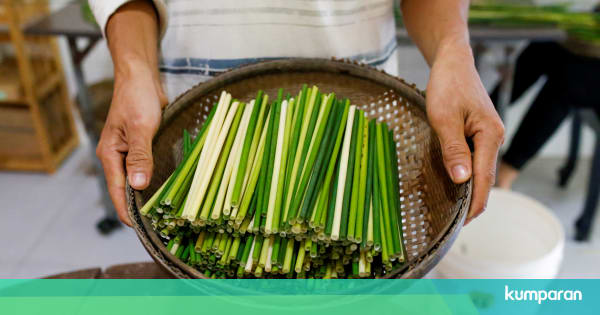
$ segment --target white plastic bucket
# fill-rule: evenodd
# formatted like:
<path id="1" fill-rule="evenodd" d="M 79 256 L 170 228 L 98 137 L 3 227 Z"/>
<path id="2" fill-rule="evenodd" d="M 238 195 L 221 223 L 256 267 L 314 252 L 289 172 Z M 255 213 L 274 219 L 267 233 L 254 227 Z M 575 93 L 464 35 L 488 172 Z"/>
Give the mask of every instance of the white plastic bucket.
<path id="1" fill-rule="evenodd" d="M 563 257 L 565 234 L 561 224 L 552 212 L 539 202 L 516 192 L 498 189 L 493 189 L 490 195 L 487 210 L 467 226 L 462 229 L 457 239 L 448 253 L 437 266 L 434 276 L 450 278 L 555 278 L 558 273 Z"/>

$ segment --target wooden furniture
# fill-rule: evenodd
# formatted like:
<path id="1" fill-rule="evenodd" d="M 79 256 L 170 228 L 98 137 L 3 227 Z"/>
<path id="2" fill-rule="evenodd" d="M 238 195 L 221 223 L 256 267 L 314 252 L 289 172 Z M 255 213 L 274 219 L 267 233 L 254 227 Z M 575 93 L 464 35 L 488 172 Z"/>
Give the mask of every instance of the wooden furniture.
<path id="1" fill-rule="evenodd" d="M 96 169 L 98 183 L 105 212 L 105 217 L 98 222 L 97 227 L 101 233 L 107 234 L 120 225 L 113 205 L 106 187 L 106 182 L 101 164 L 95 154 L 96 145 L 99 137 L 99 133 L 93 132 L 95 123 L 94 111 L 89 91 L 85 81 L 82 65 L 84 59 L 91 50 L 102 38 L 102 34 L 99 28 L 82 17 L 81 1 L 74 1 L 27 26 L 24 30 L 25 34 L 38 36 L 51 37 L 61 36 L 67 40 L 71 61 L 73 66 L 75 82 L 77 86 L 77 96 L 84 125 L 86 126 L 87 134 L 90 140 L 90 158 Z M 80 46 L 81 41 L 86 41 L 85 46 Z"/>
<path id="2" fill-rule="evenodd" d="M 71 110 L 71 104 L 56 41 L 53 38 L 27 35 L 23 31 L 26 24 L 49 13 L 48 1 L 32 0 L 3 0 L 0 4 L 0 43 L 14 52 L 14 56 L 4 56 L 0 61 L 1 76 L 0 87 L 9 92 L 0 93 L 0 169 L 17 170 L 26 170 L 54 172 L 62 161 L 78 145 L 78 138 Z"/>
<path id="3" fill-rule="evenodd" d="M 92 268 L 73 271 L 49 276 L 43 279 L 169 279 L 174 277 L 168 273 L 159 265 L 153 262 L 139 262 L 137 263 L 133 263 L 114 265 L 103 270 L 100 268 Z"/>

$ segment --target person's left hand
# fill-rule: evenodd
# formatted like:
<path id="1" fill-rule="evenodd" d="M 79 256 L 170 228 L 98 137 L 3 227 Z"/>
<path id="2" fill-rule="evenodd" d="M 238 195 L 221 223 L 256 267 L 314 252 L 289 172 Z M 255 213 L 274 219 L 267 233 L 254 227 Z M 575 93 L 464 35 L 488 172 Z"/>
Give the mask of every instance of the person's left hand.
<path id="1" fill-rule="evenodd" d="M 504 127 L 485 89 L 475 68 L 472 55 L 470 51 L 449 48 L 444 51 L 440 51 L 431 68 L 431 72 L 426 94 L 427 113 L 430 121 L 440 140 L 444 164 L 449 175 L 455 183 L 465 183 L 473 174 L 474 180 L 473 195 L 465 225 L 484 211 L 490 190 L 495 181 L 496 162 L 499 149 L 504 140 Z M 474 150 L 473 159 L 465 138 L 470 137 L 474 144 Z"/>

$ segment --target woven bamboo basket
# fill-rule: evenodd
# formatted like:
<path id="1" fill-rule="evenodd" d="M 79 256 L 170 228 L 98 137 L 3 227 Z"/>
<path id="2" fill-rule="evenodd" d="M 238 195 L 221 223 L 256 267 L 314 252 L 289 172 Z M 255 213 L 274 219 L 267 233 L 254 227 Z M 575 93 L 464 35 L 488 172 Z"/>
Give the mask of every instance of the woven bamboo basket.
<path id="1" fill-rule="evenodd" d="M 392 278 L 420 278 L 433 268 L 450 247 L 462 226 L 469 207 L 471 196 L 471 181 L 457 186 L 450 180 L 443 165 L 441 151 L 437 137 L 427 121 L 424 94 L 402 80 L 367 66 L 343 61 L 320 59 L 285 59 L 263 62 L 242 67 L 222 74 L 187 91 L 166 108 L 161 125 L 153 141 L 154 169 L 150 186 L 145 191 L 135 191 L 127 187 L 129 214 L 137 234 L 146 249 L 156 262 L 177 278 L 204 278 L 202 273 L 184 263 L 169 253 L 147 218 L 140 216 L 138 210 L 168 177 L 181 159 L 181 129 L 196 130 L 205 119 L 222 90 L 226 90 L 239 100 L 246 101 L 253 99 L 260 88 L 270 95 L 276 95 L 279 87 L 295 96 L 303 83 L 316 85 L 324 92 L 334 91 L 338 95 L 348 98 L 372 118 L 386 121 L 393 130 L 397 146 L 400 186 L 401 212 L 405 245 L 408 257 L 408 263 L 385 276 Z"/>

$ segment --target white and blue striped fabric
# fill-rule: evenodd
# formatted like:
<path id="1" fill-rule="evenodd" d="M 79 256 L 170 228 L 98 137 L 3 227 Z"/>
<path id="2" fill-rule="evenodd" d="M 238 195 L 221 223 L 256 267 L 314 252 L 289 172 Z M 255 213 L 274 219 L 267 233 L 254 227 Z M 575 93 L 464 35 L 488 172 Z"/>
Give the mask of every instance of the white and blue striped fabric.
<path id="1" fill-rule="evenodd" d="M 392 74 L 397 72 L 395 24 L 394 17 L 394 0 L 247 0 L 243 1 L 229 0 L 152 0 L 159 13 L 162 38 L 160 68 L 162 81 L 170 101 L 194 85 L 219 73 L 244 64 L 265 60 L 295 57 L 340 58 L 350 58 L 383 69 Z M 90 0 L 91 6 L 103 30 L 110 16 L 122 5 L 132 0 Z"/>

